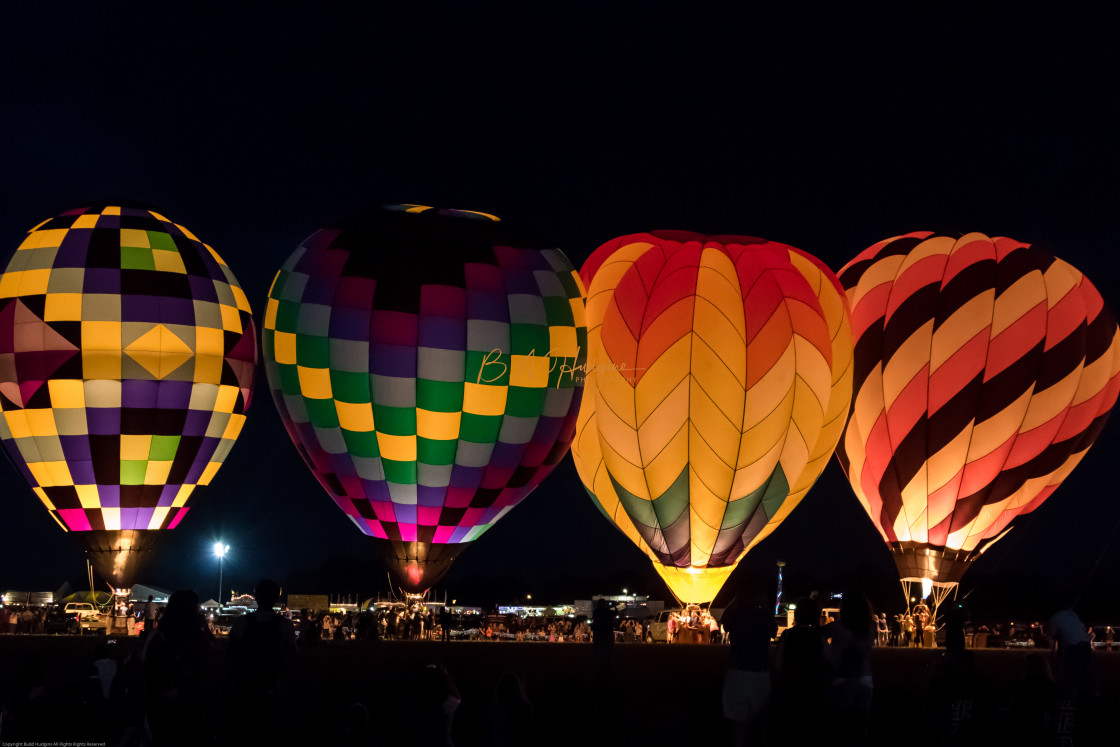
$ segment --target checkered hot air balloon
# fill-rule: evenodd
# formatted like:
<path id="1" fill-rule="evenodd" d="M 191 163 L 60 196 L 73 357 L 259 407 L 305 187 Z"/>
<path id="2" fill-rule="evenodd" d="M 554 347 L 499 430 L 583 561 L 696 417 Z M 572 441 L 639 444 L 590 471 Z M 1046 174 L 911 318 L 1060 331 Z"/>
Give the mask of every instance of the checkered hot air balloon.
<path id="1" fill-rule="evenodd" d="M 1015 516 L 1032 510 L 1048 498 L 1082 458 L 1102 428 L 1120 388 L 1120 347 L 1116 321 L 1089 280 L 1067 263 L 1014 239 L 972 233 L 956 238 L 921 231 L 876 243 L 851 261 L 839 274 L 850 301 L 855 342 L 855 394 L 851 416 L 837 454 L 855 493 L 893 553 L 904 583 L 923 579 L 943 596 L 956 586 L 971 561 L 1004 533 Z"/>
<path id="2" fill-rule="evenodd" d="M 532 491 L 564 456 L 573 436 L 582 385 L 577 375 L 585 350 L 582 291 L 577 274 L 560 250 L 542 249 L 490 215 L 403 204 L 314 232 L 291 256 L 278 273 L 268 296 L 263 342 L 266 370 L 280 415 L 302 457 L 347 517 L 364 533 L 376 538 L 397 584 L 410 593 L 421 593 L 440 579 L 456 555 Z"/>
<path id="3" fill-rule="evenodd" d="M 823 470 L 841 434 L 851 398 L 851 339 L 844 296 L 834 275 L 817 259 L 792 247 L 747 236 L 707 236 L 683 232 L 660 231 L 621 237 L 598 248 L 581 270 L 587 294 L 588 354 L 584 398 L 572 452 L 581 478 L 599 509 L 648 555 L 674 594 L 684 602 L 710 602 L 743 555 L 772 531 L 793 510 Z"/>
<path id="4" fill-rule="evenodd" d="M 98 573 L 117 587 L 131 587 L 135 571 L 161 530 L 176 527 L 190 509 L 184 504 L 197 487 L 209 484 L 241 431 L 251 397 L 256 357 L 255 331 L 248 301 L 223 259 L 188 230 L 154 211 L 115 204 L 76 208 L 37 225 L 20 245 L 0 278 L 0 436 L 11 459 L 59 525 L 83 541 Z"/>

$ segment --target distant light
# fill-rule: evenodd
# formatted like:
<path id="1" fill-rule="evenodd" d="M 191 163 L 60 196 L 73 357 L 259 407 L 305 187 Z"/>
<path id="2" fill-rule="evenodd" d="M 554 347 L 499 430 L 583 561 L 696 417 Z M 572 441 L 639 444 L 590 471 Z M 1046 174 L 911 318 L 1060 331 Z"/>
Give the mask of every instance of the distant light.
<path id="1" fill-rule="evenodd" d="M 218 542 L 213 545 L 213 551 L 216 557 L 223 558 L 225 554 L 230 550 L 229 545 L 226 545 L 220 542 Z"/>
<path id="2" fill-rule="evenodd" d="M 532 599 L 532 595 L 531 594 L 527 594 L 526 598 L 528 599 L 526 600 L 530 600 Z"/>
<path id="3" fill-rule="evenodd" d="M 623 588 L 622 591 L 623 595 L 626 595 L 628 592 L 629 591 L 625 588 Z"/>

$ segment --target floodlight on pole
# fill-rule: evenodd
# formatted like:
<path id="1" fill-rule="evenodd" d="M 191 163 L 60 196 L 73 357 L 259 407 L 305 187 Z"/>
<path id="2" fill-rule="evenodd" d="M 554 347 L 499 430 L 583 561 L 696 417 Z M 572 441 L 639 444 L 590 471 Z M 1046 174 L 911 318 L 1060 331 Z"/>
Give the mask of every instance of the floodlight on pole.
<path id="1" fill-rule="evenodd" d="M 221 606 L 222 587 L 223 583 L 224 559 L 230 548 L 229 545 L 217 541 L 213 546 L 214 555 L 219 559 L 219 587 L 217 600 L 219 605 L 219 611 Z"/>

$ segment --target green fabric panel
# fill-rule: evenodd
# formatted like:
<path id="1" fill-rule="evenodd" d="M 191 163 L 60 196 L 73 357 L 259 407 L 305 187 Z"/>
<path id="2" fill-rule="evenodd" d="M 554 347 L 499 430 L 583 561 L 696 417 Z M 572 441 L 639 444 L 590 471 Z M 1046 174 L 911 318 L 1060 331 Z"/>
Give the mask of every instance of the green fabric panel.
<path id="1" fill-rule="evenodd" d="M 120 485 L 140 485 L 144 484 L 147 462 L 143 460 L 120 460 Z"/>
<path id="2" fill-rule="evenodd" d="M 511 361 L 509 351 L 502 351 L 497 356 L 490 352 L 466 351 L 465 380 L 470 383 L 484 383 L 494 385 L 508 386 Z"/>
<path id="3" fill-rule="evenodd" d="M 646 527 L 655 528 L 659 527 L 657 515 L 654 510 L 652 502 L 635 496 L 620 485 L 611 475 L 612 483 L 619 498 L 623 508 L 634 523 L 640 527 Z"/>
<path id="4" fill-rule="evenodd" d="M 578 361 L 576 358 L 569 357 L 553 359 L 549 373 L 548 388 L 571 388 L 577 384 L 575 377 L 579 372 L 576 368 Z"/>
<path id="5" fill-rule="evenodd" d="M 261 343 L 264 360 L 267 364 L 271 364 L 275 359 L 275 333 L 270 329 L 262 327 L 262 332 Z"/>
<path id="6" fill-rule="evenodd" d="M 384 459 L 382 460 L 386 481 L 401 484 L 417 484 L 417 470 L 415 461 L 406 462 Z"/>
<path id="7" fill-rule="evenodd" d="M 664 528 L 668 527 L 680 518 L 683 512 L 688 510 L 690 496 L 689 483 L 689 472 L 690 468 L 687 464 L 676 480 L 662 495 L 657 497 L 652 501 L 653 509 L 658 519 L 658 526 Z"/>
<path id="8" fill-rule="evenodd" d="M 486 416 L 463 412 L 460 430 L 460 439 L 477 443 L 492 443 L 497 442 L 503 420 L 502 416 Z"/>
<path id="9" fill-rule="evenodd" d="M 571 305 L 568 299 L 555 297 L 546 297 L 541 300 L 543 300 L 546 312 L 546 317 L 550 326 L 570 326 L 574 324 L 574 318 L 572 312 Z"/>
<path id="10" fill-rule="evenodd" d="M 789 484 L 779 463 L 769 481 L 766 492 L 762 500 L 762 505 L 767 517 L 772 519 L 789 495 Z"/>
<path id="11" fill-rule="evenodd" d="M 343 432 L 344 441 L 351 456 L 360 457 L 379 457 L 380 453 L 375 432 L 356 432 L 348 431 L 344 429 Z"/>
<path id="12" fill-rule="evenodd" d="M 463 382 L 443 382 L 424 379 L 416 379 L 416 397 L 417 407 L 428 410 L 440 412 L 455 412 L 461 410 L 463 405 Z"/>
<path id="13" fill-rule="evenodd" d="M 269 298 L 275 299 L 279 300 L 282 296 L 284 286 L 290 274 L 288 271 L 280 270 L 276 276 L 270 292 Z"/>
<path id="14" fill-rule="evenodd" d="M 535 388 L 511 386 L 508 390 L 505 412 L 511 415 L 522 417 L 538 417 L 543 409 L 547 390 L 543 388 Z"/>
<path id="15" fill-rule="evenodd" d="M 330 373 L 332 396 L 341 402 L 366 404 L 370 402 L 369 378 L 367 374 L 341 371 L 331 368 Z"/>
<path id="16" fill-rule="evenodd" d="M 146 231 L 150 245 L 153 250 L 173 251 L 178 253 L 178 248 L 175 243 L 173 237 L 169 234 L 163 232 L 151 231 Z"/>
<path id="17" fill-rule="evenodd" d="M 155 264 L 151 249 L 140 247 L 129 247 L 121 246 L 121 269 L 155 270 Z"/>
<path id="18" fill-rule="evenodd" d="M 418 461 L 426 464 L 437 465 L 448 465 L 454 463 L 458 443 L 457 439 L 447 440 L 439 440 L 417 437 L 417 451 Z"/>
<path id="19" fill-rule="evenodd" d="M 296 346 L 297 364 L 309 368 L 329 368 L 329 338 L 303 334 L 299 334 L 296 338 Z"/>
<path id="20" fill-rule="evenodd" d="M 301 391 L 298 374 L 297 366 L 292 364 L 284 364 L 276 363 L 275 367 L 279 380 L 279 388 L 284 393 L 294 395 L 300 395 Z"/>
<path id="21" fill-rule="evenodd" d="M 535 324 L 510 324 L 511 351 L 513 355 L 528 355 L 533 352 L 538 356 L 546 356 L 550 346 L 550 339 L 547 327 Z"/>
<path id="22" fill-rule="evenodd" d="M 279 331 L 294 333 L 297 329 L 299 309 L 300 304 L 288 301 L 279 300 L 277 309 L 275 329 Z"/>
<path id="23" fill-rule="evenodd" d="M 573 274 L 569 273 L 556 273 L 559 279 L 561 284 L 569 298 L 579 298 L 581 295 L 578 285 Z"/>
<path id="24" fill-rule="evenodd" d="M 312 425 L 322 428 L 331 428 L 338 427 L 339 423 L 336 410 L 333 399 L 313 399 L 304 397 L 304 401 Z"/>
<path id="25" fill-rule="evenodd" d="M 408 436 L 416 434 L 416 413 L 414 408 L 392 407 L 375 404 L 373 404 L 373 411 L 375 427 L 378 432 L 393 435 Z"/>
<path id="26" fill-rule="evenodd" d="M 181 436 L 169 436 L 153 435 L 150 448 L 149 459 L 153 461 L 169 461 L 174 459 L 180 440 Z"/>

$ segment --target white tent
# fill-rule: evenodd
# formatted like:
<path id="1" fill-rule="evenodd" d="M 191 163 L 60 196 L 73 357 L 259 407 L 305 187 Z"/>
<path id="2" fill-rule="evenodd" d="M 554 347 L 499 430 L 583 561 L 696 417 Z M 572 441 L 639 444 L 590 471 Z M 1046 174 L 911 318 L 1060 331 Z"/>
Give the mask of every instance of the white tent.
<path id="1" fill-rule="evenodd" d="M 149 596 L 153 596 L 153 601 L 159 604 L 166 604 L 170 596 L 171 592 L 156 587 L 152 587 L 140 584 L 136 584 L 130 589 L 129 598 L 129 602 L 139 602 L 143 603 L 147 602 Z"/>
<path id="2" fill-rule="evenodd" d="M 220 606 L 218 602 L 212 599 L 210 599 L 200 605 L 206 609 L 220 609 Z"/>

